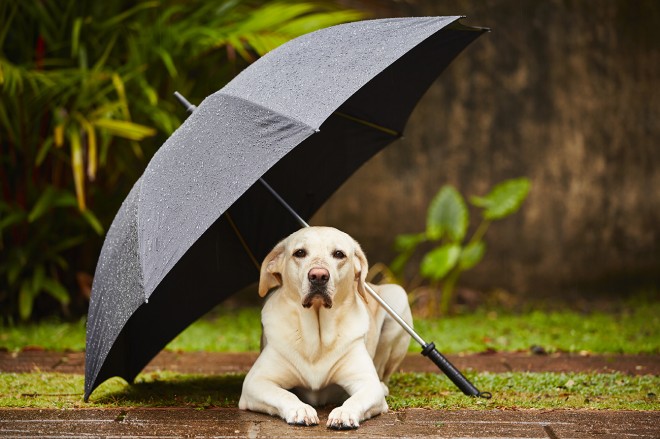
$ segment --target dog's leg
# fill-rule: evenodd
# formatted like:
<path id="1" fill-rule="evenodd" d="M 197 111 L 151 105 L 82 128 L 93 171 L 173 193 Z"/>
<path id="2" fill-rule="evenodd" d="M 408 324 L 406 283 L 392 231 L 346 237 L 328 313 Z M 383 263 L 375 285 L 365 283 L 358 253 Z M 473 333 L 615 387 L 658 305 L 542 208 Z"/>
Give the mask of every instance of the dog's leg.
<path id="1" fill-rule="evenodd" d="M 240 409 L 266 413 L 279 416 L 291 425 L 318 425 L 319 421 L 316 410 L 309 405 L 304 403 L 295 395 L 282 387 L 282 384 L 277 384 L 278 380 L 272 366 L 268 369 L 258 359 L 244 380 L 239 406 Z"/>
<path id="2" fill-rule="evenodd" d="M 339 367 L 334 380 L 337 384 L 344 388 L 350 396 L 341 406 L 334 409 L 330 414 L 327 423 L 327 427 L 335 429 L 353 429 L 359 427 L 360 422 L 382 413 L 386 413 L 388 409 L 383 388 L 366 348 L 362 347 L 346 355 L 346 362 Z"/>

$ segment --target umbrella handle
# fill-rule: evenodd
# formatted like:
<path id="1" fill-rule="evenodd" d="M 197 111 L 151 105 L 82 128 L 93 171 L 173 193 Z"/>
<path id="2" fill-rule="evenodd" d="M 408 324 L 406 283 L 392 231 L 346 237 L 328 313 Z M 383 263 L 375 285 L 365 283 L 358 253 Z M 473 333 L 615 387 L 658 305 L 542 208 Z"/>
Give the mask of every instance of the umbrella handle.
<path id="1" fill-rule="evenodd" d="M 493 395 L 489 392 L 481 392 L 445 357 L 435 348 L 435 344 L 432 342 L 423 347 L 422 354 L 432 360 L 444 374 L 466 395 L 490 399 Z"/>
<path id="2" fill-rule="evenodd" d="M 492 396 L 490 392 L 481 392 L 445 357 L 437 350 L 434 343 L 426 343 L 414 330 L 411 326 L 400 317 L 397 312 L 388 305 L 376 292 L 370 285 L 366 284 L 366 290 L 384 309 L 416 342 L 422 346 L 422 354 L 430 359 L 465 395 L 482 397 L 489 400 Z"/>

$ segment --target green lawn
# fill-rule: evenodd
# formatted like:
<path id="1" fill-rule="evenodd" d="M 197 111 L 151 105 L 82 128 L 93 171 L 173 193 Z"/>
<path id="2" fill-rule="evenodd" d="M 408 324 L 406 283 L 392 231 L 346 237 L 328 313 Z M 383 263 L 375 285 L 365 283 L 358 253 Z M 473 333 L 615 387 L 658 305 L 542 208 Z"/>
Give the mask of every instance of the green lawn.
<path id="1" fill-rule="evenodd" d="M 547 351 L 606 353 L 660 353 L 660 301 L 651 301 L 628 306 L 616 313 L 582 313 L 570 310 L 546 312 L 534 311 L 519 313 L 482 310 L 475 313 L 438 319 L 416 319 L 415 326 L 420 335 L 427 341 L 434 341 L 442 353 L 474 353 L 488 350 L 507 351 L 527 350 L 534 345 L 541 346 Z M 206 317 L 195 322 L 168 345 L 167 349 L 181 351 L 241 352 L 258 351 L 261 329 L 258 309 L 248 308 L 236 310 L 216 310 Z M 0 328 L 0 349 L 16 351 L 28 346 L 59 351 L 67 350 L 82 351 L 85 346 L 85 321 L 79 321 L 74 323 L 44 322 L 39 324 Z M 411 350 L 416 352 L 420 349 L 417 345 L 411 343 Z"/>

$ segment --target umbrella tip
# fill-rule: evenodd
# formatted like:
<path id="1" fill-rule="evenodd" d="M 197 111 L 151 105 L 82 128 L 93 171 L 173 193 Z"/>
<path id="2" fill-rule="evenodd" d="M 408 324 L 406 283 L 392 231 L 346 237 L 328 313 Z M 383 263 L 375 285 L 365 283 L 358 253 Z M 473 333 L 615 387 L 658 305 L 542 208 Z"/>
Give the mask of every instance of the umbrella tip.
<path id="1" fill-rule="evenodd" d="M 190 113 L 194 112 L 194 111 L 197 107 L 189 102 L 186 98 L 177 91 L 175 91 L 174 94 L 175 97 L 184 108 Z"/>

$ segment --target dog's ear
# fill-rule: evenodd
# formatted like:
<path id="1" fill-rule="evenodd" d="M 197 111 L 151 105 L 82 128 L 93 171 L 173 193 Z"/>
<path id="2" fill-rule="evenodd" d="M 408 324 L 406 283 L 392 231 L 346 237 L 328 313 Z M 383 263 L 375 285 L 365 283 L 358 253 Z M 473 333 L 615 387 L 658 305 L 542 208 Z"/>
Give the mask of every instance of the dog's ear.
<path id="1" fill-rule="evenodd" d="M 356 247 L 354 255 L 355 256 L 354 260 L 355 278 L 357 282 L 357 289 L 359 294 L 361 295 L 365 302 L 368 302 L 367 296 L 366 285 L 366 279 L 368 272 L 368 263 L 365 255 L 360 246 L 356 242 Z"/>
<path id="2" fill-rule="evenodd" d="M 266 257 L 261 265 L 259 286 L 258 290 L 260 297 L 264 297 L 271 289 L 276 288 L 282 285 L 282 274 L 284 258 L 284 243 L 280 242 Z"/>

